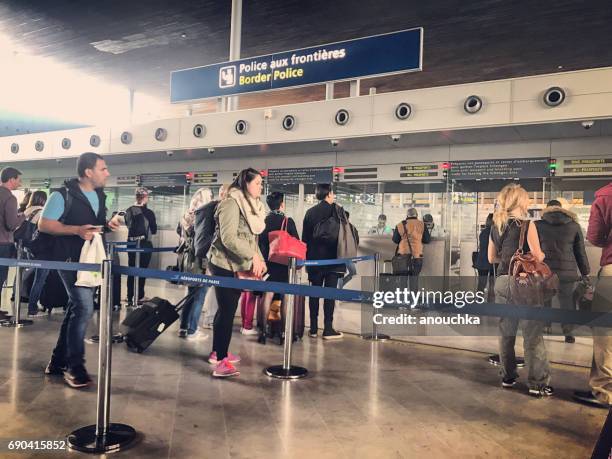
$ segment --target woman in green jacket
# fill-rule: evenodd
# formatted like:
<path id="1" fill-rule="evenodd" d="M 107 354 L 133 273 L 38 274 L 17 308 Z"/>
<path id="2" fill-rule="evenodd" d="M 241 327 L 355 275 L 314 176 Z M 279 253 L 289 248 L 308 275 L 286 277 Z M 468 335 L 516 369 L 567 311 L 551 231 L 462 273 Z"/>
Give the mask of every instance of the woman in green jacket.
<path id="1" fill-rule="evenodd" d="M 241 171 L 230 186 L 226 198 L 220 202 L 215 213 L 216 231 L 209 253 L 209 271 L 214 276 L 235 277 L 235 273 L 247 272 L 253 277 L 261 278 L 266 271 L 266 265 L 258 246 L 258 236 L 265 228 L 265 210 L 260 198 L 262 191 L 262 177 L 257 170 L 250 168 Z M 233 364 L 240 361 L 239 357 L 228 352 L 235 314 L 241 293 L 240 290 L 227 288 L 215 287 L 219 309 L 215 317 L 213 328 L 213 348 L 208 361 L 214 365 L 213 377 L 226 377 L 240 375 Z"/>

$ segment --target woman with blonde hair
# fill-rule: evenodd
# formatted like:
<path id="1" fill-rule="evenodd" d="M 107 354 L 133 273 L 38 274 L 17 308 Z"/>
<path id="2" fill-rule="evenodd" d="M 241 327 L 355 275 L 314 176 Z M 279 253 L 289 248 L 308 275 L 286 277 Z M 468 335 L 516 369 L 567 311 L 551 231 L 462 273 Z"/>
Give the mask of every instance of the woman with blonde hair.
<path id="1" fill-rule="evenodd" d="M 180 251 L 179 256 L 179 264 L 181 271 L 197 274 L 205 274 L 206 268 L 206 259 L 201 257 L 197 257 L 195 253 L 194 237 L 195 235 L 195 214 L 198 209 L 209 203 L 212 199 L 212 191 L 208 188 L 200 188 L 194 194 L 190 202 L 189 208 L 182 217 L 180 222 L 181 236 L 179 247 Z M 183 338 L 192 339 L 202 338 L 203 336 L 198 330 L 198 323 L 202 310 L 208 287 L 203 285 L 188 286 L 189 295 L 194 293 L 189 301 L 186 302 L 181 311 L 181 315 L 179 333 L 179 337 Z M 197 289 L 197 293 L 193 291 Z"/>
<path id="2" fill-rule="evenodd" d="M 509 265 L 512 257 L 519 247 L 521 227 L 527 224 L 527 237 L 522 249 L 525 253 L 531 251 L 538 261 L 542 261 L 544 257 L 539 244 L 537 230 L 526 218 L 528 212 L 529 198 L 527 191 L 518 184 L 508 184 L 498 194 L 488 249 L 488 258 L 490 263 L 499 263 L 495 288 L 496 304 L 506 304 L 511 302 L 510 291 Z M 550 384 L 550 369 L 543 337 L 544 322 L 531 320 L 520 320 L 524 344 L 525 362 L 528 369 L 528 380 L 529 394 L 535 396 L 552 396 L 554 391 Z M 514 386 L 518 377 L 514 347 L 520 319 L 502 316 L 499 323 L 500 335 L 500 359 L 503 388 L 510 388 Z"/>

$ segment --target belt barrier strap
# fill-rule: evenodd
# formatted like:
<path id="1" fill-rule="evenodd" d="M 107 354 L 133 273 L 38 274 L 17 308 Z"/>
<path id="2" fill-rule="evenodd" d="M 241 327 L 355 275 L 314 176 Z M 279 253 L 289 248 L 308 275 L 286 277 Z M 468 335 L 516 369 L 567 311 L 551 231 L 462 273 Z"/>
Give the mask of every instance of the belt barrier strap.
<path id="1" fill-rule="evenodd" d="M 118 274 L 161 279 L 176 282 L 182 282 L 242 290 L 262 291 L 283 294 L 287 294 L 359 303 L 373 303 L 373 297 L 372 292 L 329 288 L 279 282 L 263 281 L 239 279 L 234 277 L 221 277 L 169 271 L 165 271 L 113 265 L 113 272 Z M 507 317 L 521 319 L 595 326 L 612 328 L 612 314 L 595 312 L 562 310 L 539 307 L 488 303 L 467 305 L 462 308 L 446 305 L 430 305 L 431 309 L 444 313 L 463 314 L 482 316 Z"/>
<path id="2" fill-rule="evenodd" d="M 236 289 L 240 290 L 263 291 L 284 294 L 290 294 L 351 302 L 372 302 L 372 293 L 353 290 L 339 290 L 332 288 L 264 281 L 240 279 L 233 277 L 212 276 L 171 271 L 166 271 L 113 265 L 113 272 L 124 275 L 161 279 L 176 282 L 182 282 Z"/>
<path id="3" fill-rule="evenodd" d="M 20 260 L 8 258 L 0 258 L 0 266 L 16 267 L 17 266 L 25 268 L 37 268 L 68 271 L 81 271 L 100 272 L 102 266 L 98 264 L 82 263 L 62 262 L 46 260 L 26 260 L 24 259 Z"/>
<path id="4" fill-rule="evenodd" d="M 545 322 L 550 322 L 579 325 L 585 325 L 609 328 L 612 328 L 612 312 L 603 312 L 564 310 L 533 306 L 491 303 L 483 303 L 481 304 L 470 304 L 460 308 L 448 305 L 429 305 L 433 310 L 445 313 L 456 313 L 473 315 L 478 316 L 486 316 L 510 318 L 521 320 L 531 320 Z"/>
<path id="5" fill-rule="evenodd" d="M 362 256 L 350 258 L 329 259 L 325 260 L 297 260 L 297 266 L 322 266 L 344 264 L 355 263 L 368 260 L 374 260 L 376 256 L 372 255 L 368 255 L 366 256 Z"/>
<path id="6" fill-rule="evenodd" d="M 115 252 L 134 253 L 144 253 L 165 252 L 175 252 L 178 247 L 172 247 L 150 248 L 126 248 L 120 247 L 115 250 Z"/>

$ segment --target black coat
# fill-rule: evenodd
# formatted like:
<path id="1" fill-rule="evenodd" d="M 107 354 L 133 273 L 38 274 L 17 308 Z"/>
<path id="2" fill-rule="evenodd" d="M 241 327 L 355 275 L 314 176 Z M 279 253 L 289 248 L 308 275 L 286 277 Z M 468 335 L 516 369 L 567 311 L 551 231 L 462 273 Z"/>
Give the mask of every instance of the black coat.
<path id="1" fill-rule="evenodd" d="M 492 266 L 488 260 L 488 249 L 489 241 L 491 230 L 491 226 L 487 226 L 479 233 L 479 244 L 478 253 L 474 267 L 479 270 L 490 270 Z"/>
<path id="2" fill-rule="evenodd" d="M 574 280 L 578 278 L 577 269 L 583 275 L 589 274 L 590 269 L 585 249 L 584 240 L 580 225 L 575 220 L 575 214 L 558 207 L 544 209 L 542 220 L 535 222 L 538 232 L 541 248 L 545 255 L 544 262 L 563 280 Z"/>
<path id="3" fill-rule="evenodd" d="M 333 205 L 323 200 L 313 207 L 307 210 L 303 222 L 302 237 L 302 241 L 307 244 L 307 259 L 311 260 L 337 259 L 337 242 L 325 244 L 314 239 L 313 234 L 316 225 L 321 222 L 332 216 L 333 212 Z M 320 267 L 308 267 L 308 271 L 324 271 L 345 272 L 345 265 L 331 265 Z"/>

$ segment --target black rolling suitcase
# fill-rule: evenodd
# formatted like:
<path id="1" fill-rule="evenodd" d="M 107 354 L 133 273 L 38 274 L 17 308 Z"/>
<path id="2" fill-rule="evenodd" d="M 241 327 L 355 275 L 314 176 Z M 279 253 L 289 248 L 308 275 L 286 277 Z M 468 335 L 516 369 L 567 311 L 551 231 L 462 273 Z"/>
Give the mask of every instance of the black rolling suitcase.
<path id="1" fill-rule="evenodd" d="M 141 353 L 145 350 L 169 327 L 179 318 L 179 313 L 185 303 L 194 296 L 195 291 L 188 295 L 179 302 L 176 306 L 164 299 L 155 297 L 129 313 L 123 321 L 122 325 L 125 329 L 124 340 L 130 350 Z"/>

